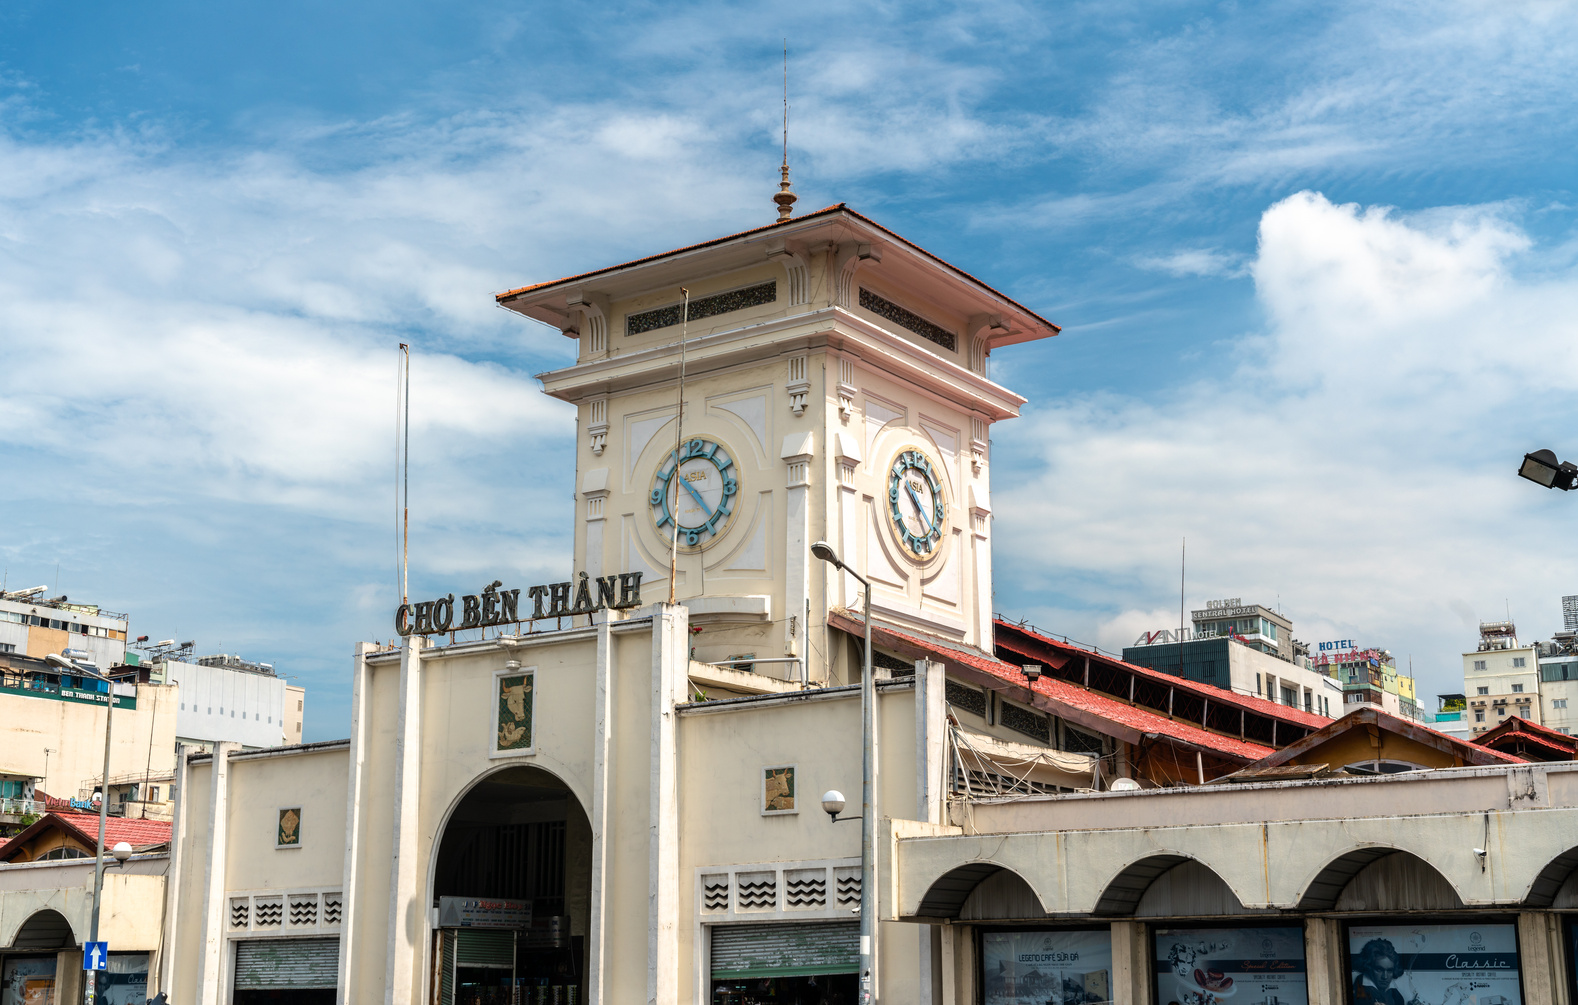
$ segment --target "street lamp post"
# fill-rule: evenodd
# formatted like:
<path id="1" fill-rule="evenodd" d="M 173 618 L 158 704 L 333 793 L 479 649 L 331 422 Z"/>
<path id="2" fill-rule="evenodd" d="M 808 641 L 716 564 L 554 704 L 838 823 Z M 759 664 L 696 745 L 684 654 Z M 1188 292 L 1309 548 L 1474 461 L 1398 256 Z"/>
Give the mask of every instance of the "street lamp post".
<path id="1" fill-rule="evenodd" d="M 868 580 L 847 567 L 827 542 L 819 540 L 811 545 L 811 555 L 856 578 L 864 586 L 864 645 L 861 688 L 862 718 L 862 816 L 860 926 L 860 1005 L 872 1005 L 876 1000 L 877 924 L 878 907 L 875 844 L 875 827 L 877 815 L 876 772 L 875 690 L 872 663 L 872 635 L 871 586 Z"/>
<path id="2" fill-rule="evenodd" d="M 115 704 L 114 684 L 107 674 L 102 674 L 67 657 L 50 654 L 46 661 L 78 674 L 90 676 L 105 681 L 107 689 L 106 724 L 103 769 L 100 791 L 99 825 L 96 846 L 89 942 L 97 943 L 99 939 L 100 905 L 104 867 L 104 846 L 106 833 L 111 751 L 111 728 L 113 708 Z M 98 970 L 88 970 L 85 992 L 85 1005 L 94 1005 L 97 996 Z M 116 856 L 122 863 L 121 849 L 117 845 Z M 130 856 L 129 844 L 125 855 Z"/>

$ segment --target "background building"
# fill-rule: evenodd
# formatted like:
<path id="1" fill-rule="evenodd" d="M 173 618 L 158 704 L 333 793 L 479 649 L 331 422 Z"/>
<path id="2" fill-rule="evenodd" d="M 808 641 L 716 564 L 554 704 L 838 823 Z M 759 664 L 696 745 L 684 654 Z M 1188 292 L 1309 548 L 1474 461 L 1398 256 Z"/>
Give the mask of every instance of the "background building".
<path id="1" fill-rule="evenodd" d="M 1520 645 L 1513 621 L 1480 623 L 1480 640 L 1476 650 L 1464 654 L 1464 688 L 1470 715 L 1470 735 L 1475 736 L 1497 726 L 1510 714 L 1535 723 L 1542 723 L 1539 689 L 1538 647 Z"/>
<path id="2" fill-rule="evenodd" d="M 69 603 L 66 595 L 44 599 L 47 587 L 40 587 L 0 594 L 0 653 L 16 653 L 41 659 L 47 655 L 71 648 L 88 652 L 90 661 L 103 670 L 126 663 L 128 615 L 103 610 L 96 605 Z"/>
<path id="3" fill-rule="evenodd" d="M 1322 671 L 1311 667 L 1306 647 L 1292 638 L 1292 622 L 1278 612 L 1258 604 L 1245 605 L 1237 598 L 1207 602 L 1206 608 L 1192 612 L 1193 627 L 1180 633 L 1166 630 L 1145 633 L 1121 654 L 1124 661 L 1247 695 L 1252 695 L 1329 718 L 1344 714 L 1342 685 Z"/>
<path id="4" fill-rule="evenodd" d="M 1458 693 L 1437 694 L 1438 709 L 1434 717 L 1434 728 L 1438 731 L 1457 738 L 1467 740 L 1473 736 L 1468 723 L 1470 716 L 1468 710 L 1466 696 Z"/>
<path id="5" fill-rule="evenodd" d="M 167 652 L 150 667 L 152 676 L 179 687 L 181 695 L 177 716 L 177 741 L 207 750 L 219 741 L 236 742 L 246 750 L 302 741 L 305 688 L 287 683 L 270 663 L 250 661 L 233 654 L 218 654 L 200 657 L 191 662 L 171 658 Z"/>

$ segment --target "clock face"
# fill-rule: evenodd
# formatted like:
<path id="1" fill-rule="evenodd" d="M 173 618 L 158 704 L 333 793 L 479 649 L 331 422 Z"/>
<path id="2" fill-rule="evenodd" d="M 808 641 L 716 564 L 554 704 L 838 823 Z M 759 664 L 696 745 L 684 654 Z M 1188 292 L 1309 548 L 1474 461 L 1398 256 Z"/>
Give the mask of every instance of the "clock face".
<path id="1" fill-rule="evenodd" d="M 927 456 L 918 449 L 907 448 L 898 454 L 889 470 L 888 485 L 889 517 L 892 528 L 901 546 L 910 557 L 923 562 L 933 558 L 943 535 L 946 507 L 941 485 L 935 467 Z"/>
<path id="2" fill-rule="evenodd" d="M 731 454 L 719 443 L 705 439 L 690 439 L 661 463 L 655 476 L 649 498 L 656 527 L 665 539 L 672 539 L 677 530 L 679 544 L 688 547 L 704 547 L 722 535 L 737 508 L 739 488 L 738 469 Z"/>

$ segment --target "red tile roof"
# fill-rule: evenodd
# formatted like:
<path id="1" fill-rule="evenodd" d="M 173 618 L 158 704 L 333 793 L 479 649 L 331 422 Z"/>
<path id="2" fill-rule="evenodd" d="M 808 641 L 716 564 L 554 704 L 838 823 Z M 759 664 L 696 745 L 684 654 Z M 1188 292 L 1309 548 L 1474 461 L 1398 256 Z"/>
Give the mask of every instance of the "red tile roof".
<path id="1" fill-rule="evenodd" d="M 1355 728 L 1372 725 L 1461 758 L 1463 764 L 1481 765 L 1526 763 L 1526 759 L 1474 744 L 1374 708 L 1365 707 L 1358 709 L 1318 731 L 1269 755 L 1252 767 L 1267 768 L 1287 763 L 1341 734 Z"/>
<path id="2" fill-rule="evenodd" d="M 787 223 L 799 223 L 819 216 L 845 213 L 879 230 L 924 256 L 933 260 L 1046 325 L 1056 334 L 1061 332 L 1061 327 L 1051 322 L 967 272 L 929 252 L 868 217 L 851 209 L 843 202 L 784 221 L 780 221 L 691 245 L 571 276 L 521 287 L 496 294 L 496 302 L 502 304 L 506 301 L 531 292 L 569 282 L 578 281 L 700 249 L 722 244 L 750 235 L 774 230 Z"/>
<path id="3" fill-rule="evenodd" d="M 0 847 L 0 861 L 5 861 L 36 834 L 48 829 L 62 829 L 92 850 L 96 844 L 99 824 L 99 816 L 89 813 L 54 811 L 47 814 Z M 134 850 L 169 843 L 173 826 L 170 822 L 116 817 L 108 817 L 105 824 L 105 846 L 107 850 L 122 841 L 130 843 Z"/>
<path id="4" fill-rule="evenodd" d="M 1138 665 L 1053 638 L 1028 627 L 999 619 L 994 622 L 995 629 L 994 644 L 997 648 L 1007 648 L 1030 659 L 1044 658 L 1043 654 L 1025 651 L 1023 642 L 1016 644 L 1015 635 L 1022 636 L 1057 652 L 1065 659 L 1088 656 L 1093 660 L 1183 691 L 1191 692 L 1215 703 L 1226 704 L 1313 730 L 1317 730 L 1331 724 L 1334 720 L 1256 696 L 1243 695 L 1208 684 Z"/>
<path id="5" fill-rule="evenodd" d="M 1518 716 L 1513 716 L 1469 742 L 1500 751 L 1502 744 L 1515 743 L 1526 743 L 1558 755 L 1560 759 L 1571 760 L 1578 751 L 1578 738 L 1524 719 Z"/>
<path id="6" fill-rule="evenodd" d="M 873 622 L 873 637 L 884 645 L 901 651 L 918 650 L 944 664 L 984 673 L 1018 690 L 1032 690 L 1042 700 L 1034 703 L 1130 743 L 1139 743 L 1150 733 L 1165 737 L 1184 745 L 1246 762 L 1257 760 L 1273 752 L 1273 748 L 1213 732 L 1045 674 L 1031 687 L 1026 681 L 1019 666 L 1008 663 L 978 649 L 938 637 Z M 829 614 L 829 625 L 854 635 L 862 633 L 864 626 L 860 617 L 846 611 L 834 611 Z"/>

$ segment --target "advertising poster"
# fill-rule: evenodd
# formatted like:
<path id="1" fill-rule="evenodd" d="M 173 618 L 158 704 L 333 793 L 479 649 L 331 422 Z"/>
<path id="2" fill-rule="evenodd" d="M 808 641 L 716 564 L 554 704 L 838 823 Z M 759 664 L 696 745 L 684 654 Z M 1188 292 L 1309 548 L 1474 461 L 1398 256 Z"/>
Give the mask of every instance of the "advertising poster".
<path id="1" fill-rule="evenodd" d="M 1194 928 L 1158 929 L 1155 933 L 1157 997 L 1158 1005 L 1309 1005 L 1303 928 L 1297 927 Z"/>
<path id="2" fill-rule="evenodd" d="M 1111 1002 L 1111 950 L 1110 931 L 1040 930 L 988 931 L 981 935 L 981 961 L 983 977 L 984 1005 L 1094 1005 Z"/>
<path id="3" fill-rule="evenodd" d="M 1457 924 L 1453 925 L 1356 925 L 1349 927 L 1350 1002 L 1361 1005 L 1522 1005 L 1519 965 L 1514 924 Z"/>

